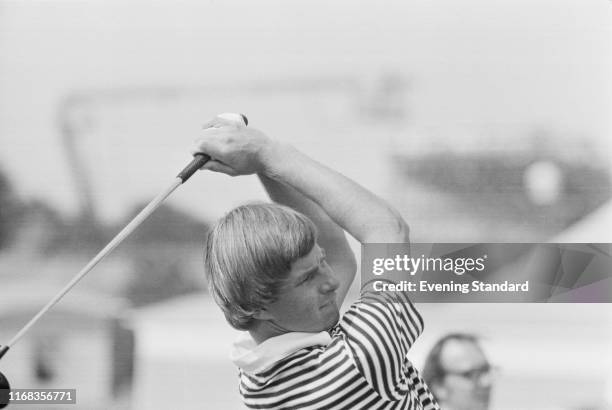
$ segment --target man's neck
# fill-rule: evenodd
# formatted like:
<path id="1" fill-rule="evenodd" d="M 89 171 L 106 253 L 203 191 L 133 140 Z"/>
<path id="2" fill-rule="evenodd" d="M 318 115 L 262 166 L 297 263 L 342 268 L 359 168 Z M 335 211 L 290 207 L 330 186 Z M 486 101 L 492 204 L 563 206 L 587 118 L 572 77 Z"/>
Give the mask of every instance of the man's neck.
<path id="1" fill-rule="evenodd" d="M 274 337 L 291 332 L 291 331 L 280 326 L 273 321 L 265 320 L 257 321 L 254 325 L 249 331 L 250 334 L 253 339 L 258 345 L 262 343 L 266 340 L 270 338 Z"/>

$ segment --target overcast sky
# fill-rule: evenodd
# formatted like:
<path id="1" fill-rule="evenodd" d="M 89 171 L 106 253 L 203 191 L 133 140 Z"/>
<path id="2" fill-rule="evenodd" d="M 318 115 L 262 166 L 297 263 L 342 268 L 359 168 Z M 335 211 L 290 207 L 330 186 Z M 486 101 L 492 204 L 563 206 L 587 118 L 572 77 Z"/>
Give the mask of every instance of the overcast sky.
<path id="1" fill-rule="evenodd" d="M 20 194 L 27 198 L 41 197 L 66 211 L 74 210 L 75 198 L 55 120 L 58 101 L 70 92 L 92 88 L 107 89 L 123 86 L 244 84 L 301 78 L 313 78 L 329 76 L 371 78 L 386 72 L 401 73 L 411 80 L 411 125 L 470 123 L 524 124 L 544 126 L 603 144 L 610 139 L 612 50 L 611 2 L 607 0 L 502 0 L 336 1 L 248 1 L 244 0 L 131 2 L 130 1 L 2 1 L 0 9 L 0 167 L 10 175 Z M 113 215 L 118 215 L 123 191 L 118 188 L 116 198 L 106 197 L 101 207 Z M 32 170 L 32 161 L 39 161 L 38 172 Z M 187 149 L 192 137 L 180 142 Z M 118 163 L 113 166 L 129 168 L 129 163 Z M 137 174 L 131 183 L 140 183 Z"/>

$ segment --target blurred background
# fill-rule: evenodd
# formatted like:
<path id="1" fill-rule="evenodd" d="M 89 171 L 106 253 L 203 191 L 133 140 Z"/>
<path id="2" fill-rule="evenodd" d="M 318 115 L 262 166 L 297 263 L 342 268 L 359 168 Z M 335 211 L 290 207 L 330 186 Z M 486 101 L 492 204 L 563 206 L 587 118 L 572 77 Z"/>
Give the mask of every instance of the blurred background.
<path id="1" fill-rule="evenodd" d="M 125 224 L 190 161 L 189 149 L 204 122 L 220 112 L 246 112 L 252 126 L 292 143 L 321 162 L 327 163 L 393 203 L 410 223 L 414 242 L 612 242 L 611 164 L 612 64 L 612 3 L 607 0 L 486 0 L 344 1 L 88 1 L 5 1 L 0 2 L 0 344 L 5 343 Z M 77 388 L 77 405 L 70 409 L 240 408 L 237 373 L 227 355 L 235 335 L 208 296 L 202 270 L 202 243 L 207 226 L 233 206 L 265 196 L 256 179 L 199 173 L 179 189 L 138 231 L 61 301 L 0 363 L 14 388 Z M 425 333 L 414 349 L 412 360 L 419 366 L 437 337 L 457 329 L 482 335 L 490 360 L 502 368 L 493 391 L 493 409 L 600 409 L 612 407 L 612 307 L 608 304 L 425 304 L 420 307 L 427 323 Z"/>

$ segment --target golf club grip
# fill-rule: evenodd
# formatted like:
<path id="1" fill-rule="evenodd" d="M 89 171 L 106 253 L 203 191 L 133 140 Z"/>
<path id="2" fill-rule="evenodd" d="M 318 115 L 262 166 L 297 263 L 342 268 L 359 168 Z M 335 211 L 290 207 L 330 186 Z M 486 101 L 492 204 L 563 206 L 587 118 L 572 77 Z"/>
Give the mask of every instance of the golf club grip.
<path id="1" fill-rule="evenodd" d="M 181 179 L 183 183 L 187 181 L 192 175 L 209 161 L 210 157 L 205 154 L 199 153 L 195 154 L 193 160 L 176 176 Z"/>
<path id="2" fill-rule="evenodd" d="M 181 179 L 183 183 L 187 181 L 193 174 L 203 166 L 210 160 L 210 156 L 202 153 L 198 153 L 194 155 L 194 159 L 176 176 Z M 236 123 L 241 123 L 245 126 L 249 125 L 248 124 L 248 118 L 244 114 L 230 113 L 224 113 L 217 116 L 227 120 L 232 121 Z"/>

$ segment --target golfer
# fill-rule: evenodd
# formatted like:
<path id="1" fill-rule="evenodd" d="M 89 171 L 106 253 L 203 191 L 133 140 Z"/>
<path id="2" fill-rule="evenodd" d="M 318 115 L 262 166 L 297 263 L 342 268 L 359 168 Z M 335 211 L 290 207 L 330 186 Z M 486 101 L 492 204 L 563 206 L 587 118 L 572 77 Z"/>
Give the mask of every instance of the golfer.
<path id="1" fill-rule="evenodd" d="M 350 179 L 313 160 L 289 145 L 272 139 L 256 129 L 217 117 L 207 125 L 193 151 L 205 153 L 212 158 L 203 168 L 233 176 L 257 174 L 274 203 L 251 204 L 238 207 L 219 220 L 208 234 L 205 253 L 205 268 L 212 295 L 232 327 L 245 331 L 233 347 L 232 360 L 239 367 L 240 379 L 239 390 L 247 407 L 257 409 L 434 409 L 439 408 L 427 385 L 408 357 L 410 348 L 423 330 L 423 320 L 409 300 L 400 294 L 363 292 L 341 318 L 339 308 L 355 276 L 356 261 L 344 235 L 344 229 L 361 243 L 408 243 L 408 226 L 401 216 L 388 204 Z"/>

